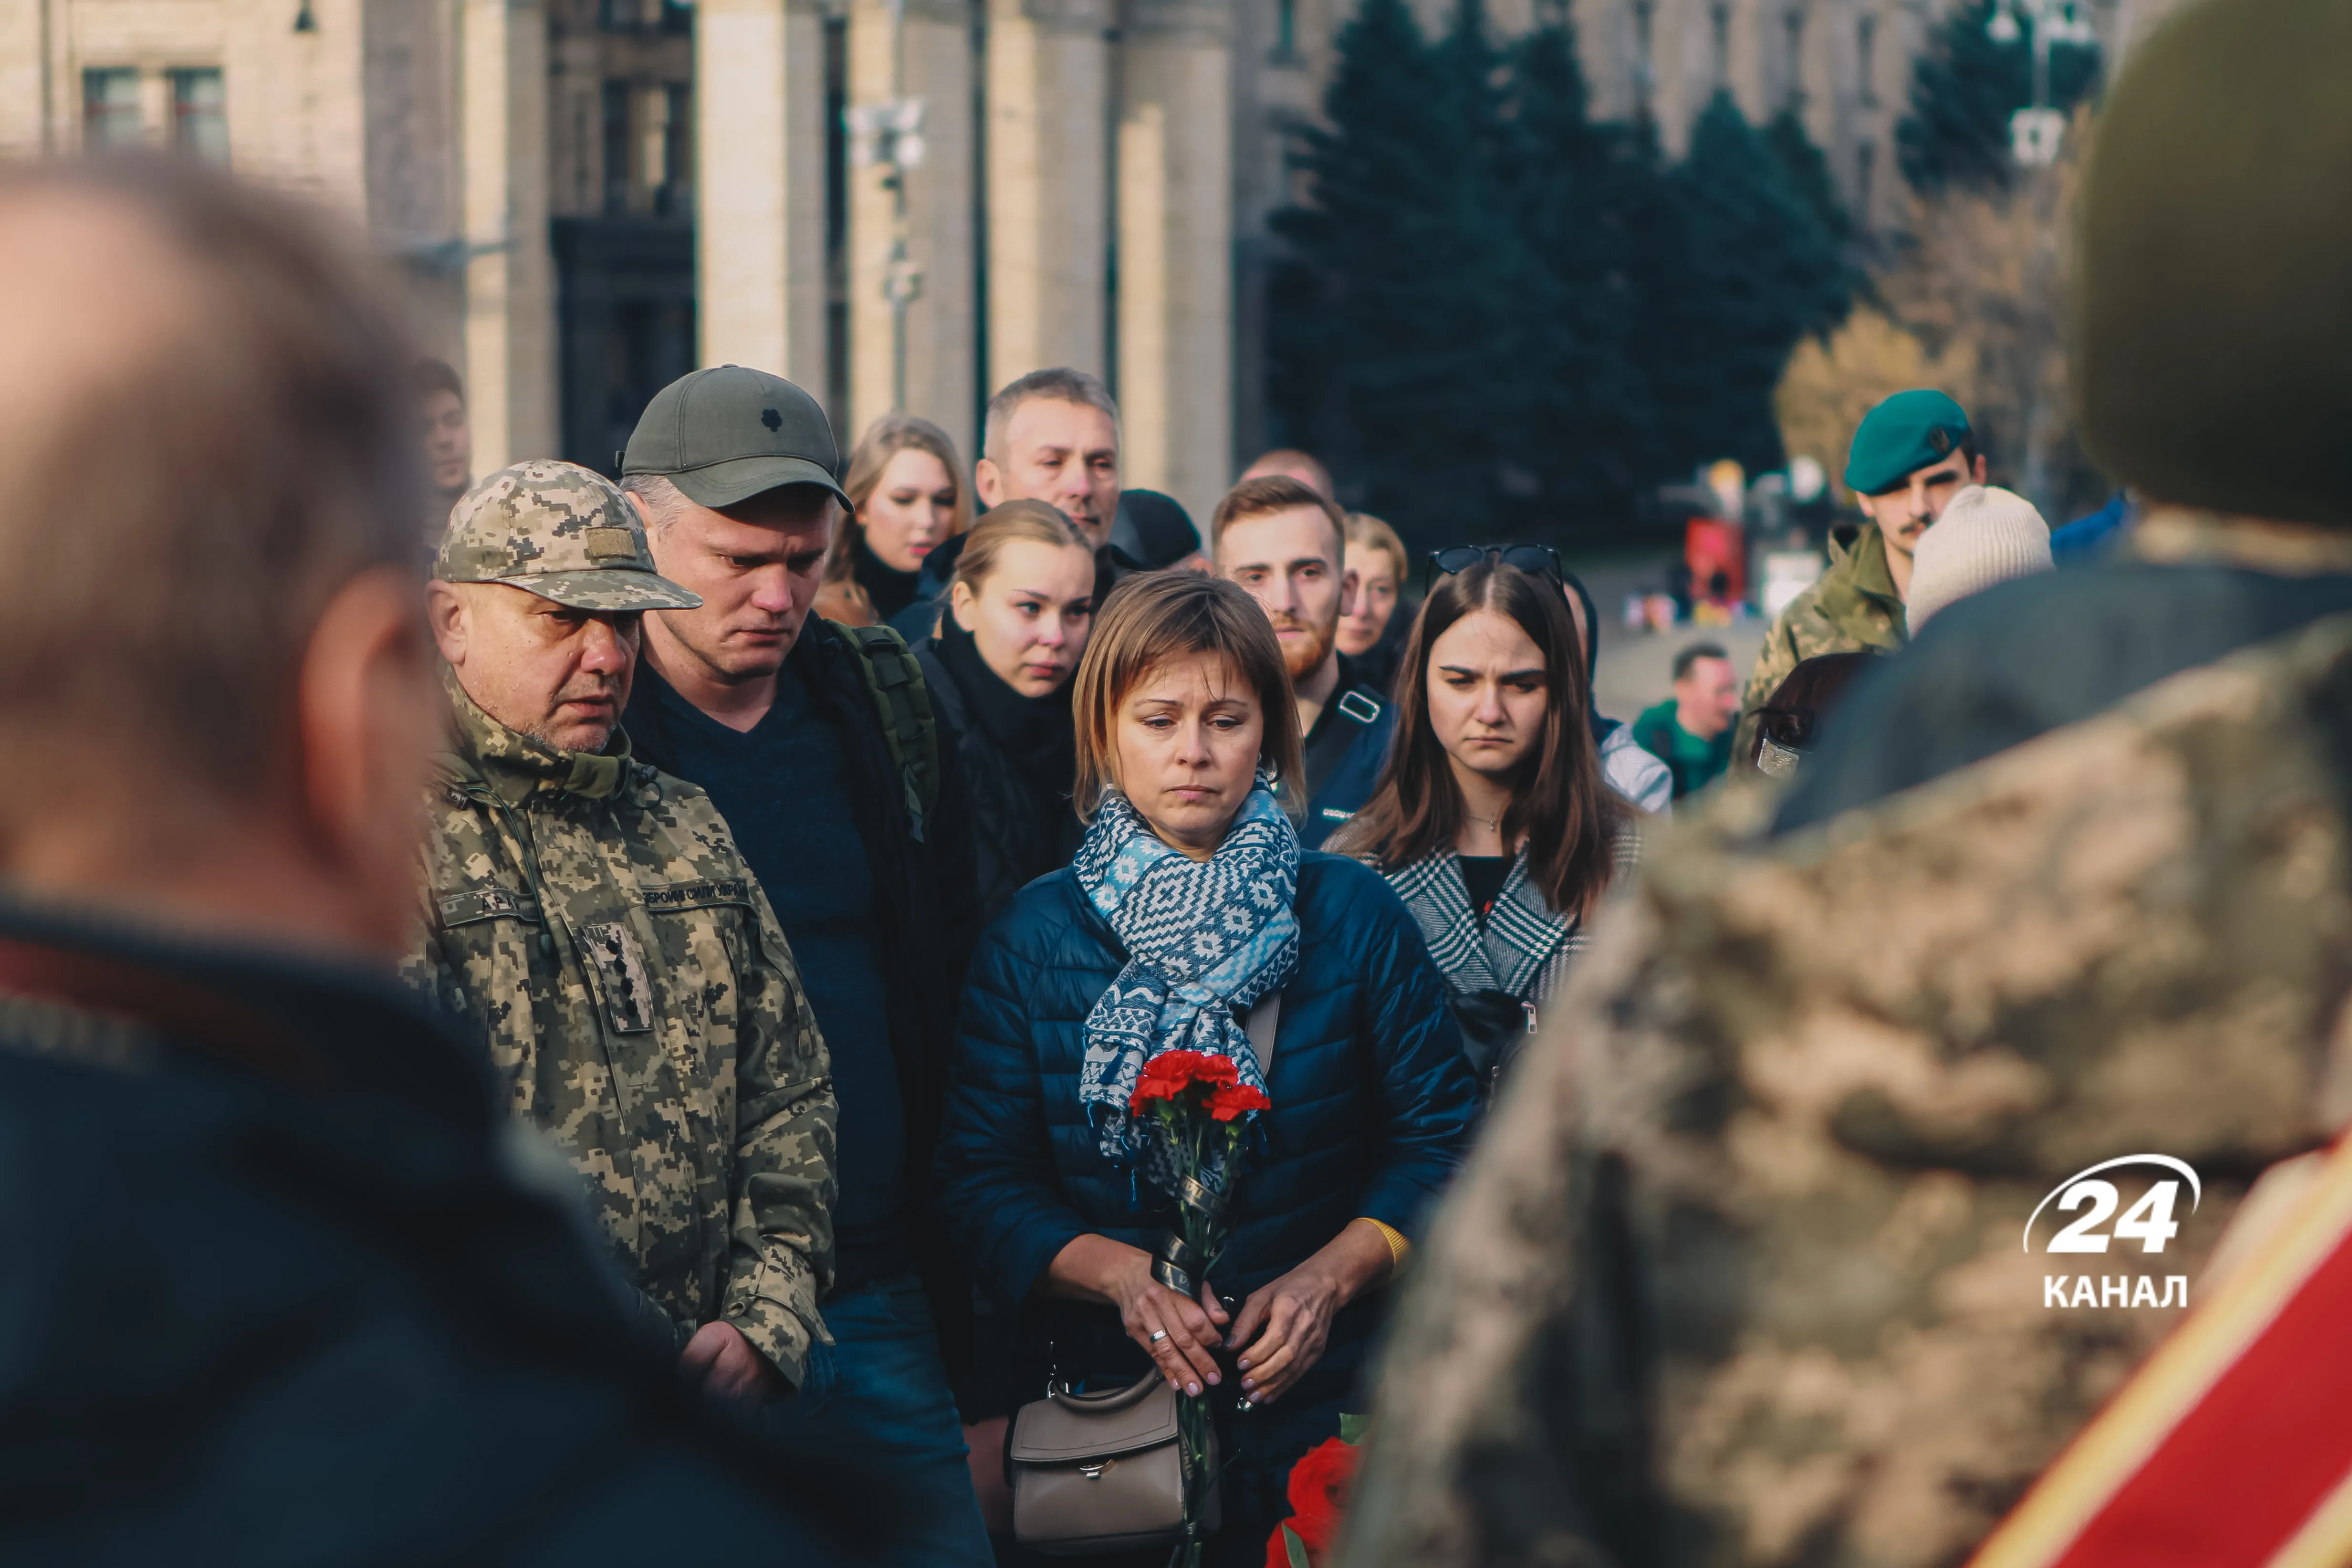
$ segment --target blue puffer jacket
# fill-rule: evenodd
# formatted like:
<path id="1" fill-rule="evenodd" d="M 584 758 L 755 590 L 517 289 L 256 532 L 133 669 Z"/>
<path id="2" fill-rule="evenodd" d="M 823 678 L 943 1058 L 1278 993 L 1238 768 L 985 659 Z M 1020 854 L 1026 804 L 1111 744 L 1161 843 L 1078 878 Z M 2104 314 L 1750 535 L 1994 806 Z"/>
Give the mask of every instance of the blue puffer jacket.
<path id="1" fill-rule="evenodd" d="M 1440 978 L 1412 918 L 1378 874 L 1350 859 L 1312 852 L 1301 856 L 1295 910 L 1301 931 L 1298 967 L 1284 995 L 1268 1089 L 1275 1109 L 1262 1115 L 1234 1202 L 1236 1230 L 1212 1279 L 1222 1294 L 1239 1300 L 1300 1263 L 1360 1215 L 1380 1220 L 1412 1237 L 1461 1158 L 1473 1121 L 1475 1093 Z M 1065 1373 L 1108 1376 L 1144 1365 L 1108 1308 L 1028 1300 L 1054 1258 L 1075 1237 L 1094 1232 L 1150 1249 L 1172 1218 L 1172 1204 L 1104 1156 L 1078 1100 L 1084 1019 L 1127 962 L 1118 942 L 1066 868 L 1027 886 L 984 936 L 969 973 L 940 1163 L 941 1213 L 978 1279 L 1008 1303 L 1024 1303 L 1031 1353 L 1051 1333 Z M 1336 1318 L 1316 1382 L 1352 1378 L 1381 1310 L 1377 1290 L 1352 1303 Z"/>

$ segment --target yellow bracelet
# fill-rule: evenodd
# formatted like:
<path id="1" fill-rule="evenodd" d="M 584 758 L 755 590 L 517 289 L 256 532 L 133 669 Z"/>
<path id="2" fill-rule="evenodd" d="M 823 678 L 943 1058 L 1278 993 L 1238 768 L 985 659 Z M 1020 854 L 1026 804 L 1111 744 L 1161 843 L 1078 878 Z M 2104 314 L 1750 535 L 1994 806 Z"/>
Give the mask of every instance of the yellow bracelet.
<path id="1" fill-rule="evenodd" d="M 1402 1271 L 1412 1245 L 1408 1238 L 1393 1227 L 1381 1221 L 1366 1216 L 1360 1216 L 1375 1226 L 1389 1247 L 1392 1262 L 1391 1277 Z"/>

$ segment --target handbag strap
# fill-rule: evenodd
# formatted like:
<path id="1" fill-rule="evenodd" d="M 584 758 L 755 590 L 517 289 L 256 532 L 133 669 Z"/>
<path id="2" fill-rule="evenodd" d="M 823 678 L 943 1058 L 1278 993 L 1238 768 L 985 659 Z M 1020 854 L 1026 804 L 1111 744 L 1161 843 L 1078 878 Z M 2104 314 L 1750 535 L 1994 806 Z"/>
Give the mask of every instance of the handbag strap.
<path id="1" fill-rule="evenodd" d="M 1281 993 L 1277 991 L 1260 999 L 1248 1015 L 1244 1026 L 1244 1031 L 1257 1058 L 1262 1079 L 1270 1081 L 1278 1023 L 1282 1008 Z"/>
<path id="2" fill-rule="evenodd" d="M 1163 1375 L 1155 1370 L 1144 1374 L 1128 1387 L 1090 1394 L 1078 1394 L 1061 1387 L 1049 1385 L 1046 1398 L 1062 1407 L 1082 1415 L 1105 1415 L 1125 1410 L 1136 1405 L 1164 1383 Z"/>

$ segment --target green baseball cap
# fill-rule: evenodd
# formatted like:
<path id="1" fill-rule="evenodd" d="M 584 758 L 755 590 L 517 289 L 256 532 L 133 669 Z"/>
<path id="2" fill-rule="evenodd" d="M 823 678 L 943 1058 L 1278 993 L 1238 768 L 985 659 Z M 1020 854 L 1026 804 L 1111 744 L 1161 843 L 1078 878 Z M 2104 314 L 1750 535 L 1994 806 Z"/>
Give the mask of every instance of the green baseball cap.
<path id="1" fill-rule="evenodd" d="M 1877 495 L 1900 486 L 1910 473 L 1941 461 L 1969 439 L 1971 428 L 1964 409 L 1948 395 L 1932 389 L 1915 389 L 1894 394 L 1869 410 L 1855 432 L 1843 478 L 1847 489 L 1858 495 Z"/>
<path id="2" fill-rule="evenodd" d="M 499 470 L 478 483 L 455 507 L 435 563 L 435 577 L 450 583 L 502 583 L 572 608 L 608 612 L 697 608 L 703 603 L 698 595 L 657 574 L 641 523 L 632 505 L 614 483 L 586 468 L 553 460 L 535 460 Z"/>
<path id="3" fill-rule="evenodd" d="M 674 382 L 651 398 L 621 456 L 622 474 L 662 475 L 691 500 L 706 507 L 723 508 L 783 485 L 817 484 L 851 506 L 835 476 L 840 458 L 829 422 L 815 399 L 788 380 L 760 371 L 730 364 L 698 370 Z"/>

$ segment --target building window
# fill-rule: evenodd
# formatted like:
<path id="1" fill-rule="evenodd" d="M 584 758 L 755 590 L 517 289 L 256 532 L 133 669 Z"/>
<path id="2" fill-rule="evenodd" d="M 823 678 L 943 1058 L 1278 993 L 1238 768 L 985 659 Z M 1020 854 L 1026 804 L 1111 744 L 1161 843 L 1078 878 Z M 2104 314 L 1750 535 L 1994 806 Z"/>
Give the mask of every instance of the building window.
<path id="1" fill-rule="evenodd" d="M 1644 118 L 1650 114 L 1653 81 L 1652 57 L 1654 0 L 1634 0 L 1633 10 L 1635 31 L 1635 57 L 1633 71 L 1633 84 L 1637 114 Z"/>
<path id="2" fill-rule="evenodd" d="M 1710 9 L 1712 78 L 1713 87 L 1719 91 L 1728 88 L 1730 72 L 1730 23 L 1729 7 L 1726 0 L 1717 0 Z"/>
<path id="3" fill-rule="evenodd" d="M 1792 6 L 1783 16 L 1786 37 L 1786 104 L 1792 111 L 1801 108 L 1803 99 L 1803 37 L 1806 16 L 1801 6 Z"/>
<path id="4" fill-rule="evenodd" d="M 1276 63 L 1292 64 L 1297 61 L 1297 16 L 1296 0 L 1276 0 L 1275 37 L 1272 57 Z"/>
<path id="5" fill-rule="evenodd" d="M 172 109 L 171 143 L 176 150 L 225 167 L 230 154 L 223 70 L 217 68 L 173 69 L 169 74 Z"/>
<path id="6" fill-rule="evenodd" d="M 136 145 L 142 138 L 140 73 L 134 68 L 86 69 L 83 74 L 83 143 L 90 150 Z"/>
<path id="7" fill-rule="evenodd" d="M 632 151 L 630 130 L 631 85 L 627 80 L 605 80 L 602 91 L 602 142 L 604 209 L 608 216 L 619 216 L 630 208 Z"/>
<path id="8" fill-rule="evenodd" d="M 1858 95 L 1860 103 L 1866 108 L 1875 108 L 1878 102 L 1875 82 L 1874 58 L 1877 22 L 1875 15 L 1864 14 L 1856 20 Z"/>
<path id="9" fill-rule="evenodd" d="M 662 183 L 655 199 L 656 211 L 666 216 L 683 216 L 690 211 L 693 187 L 692 142 L 692 89 L 689 83 L 670 83 L 660 89 L 665 108 L 660 167 Z"/>

